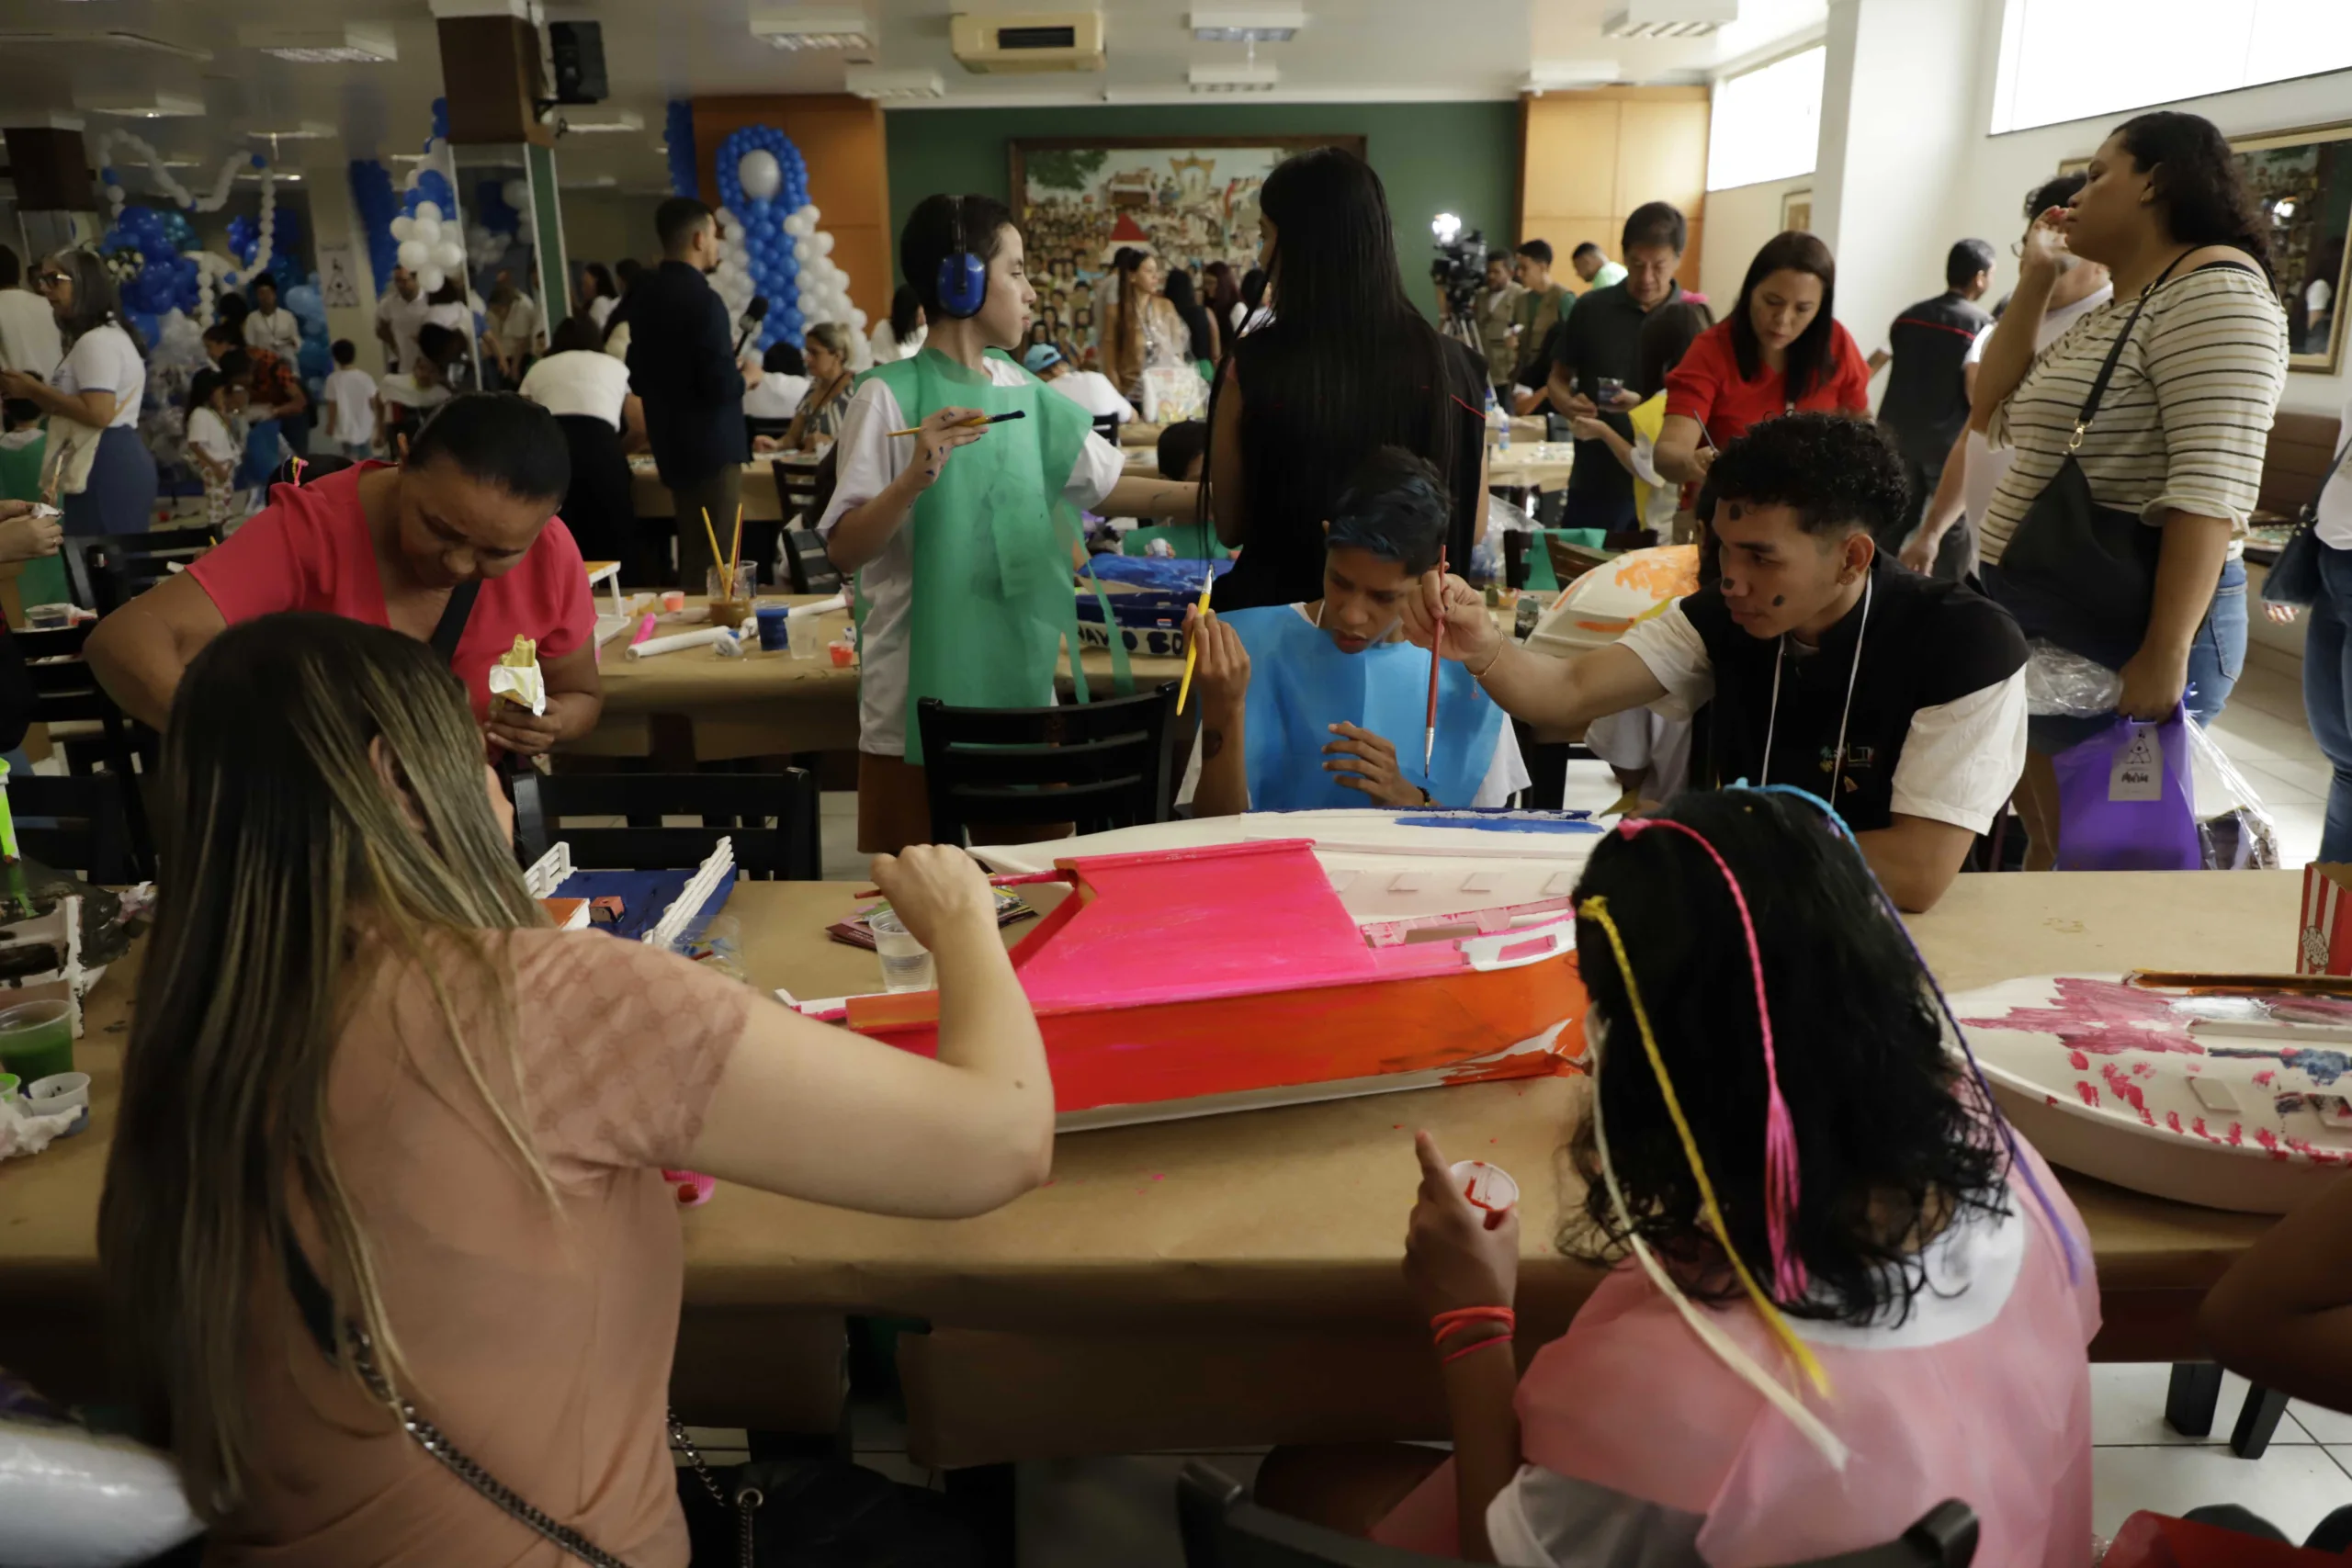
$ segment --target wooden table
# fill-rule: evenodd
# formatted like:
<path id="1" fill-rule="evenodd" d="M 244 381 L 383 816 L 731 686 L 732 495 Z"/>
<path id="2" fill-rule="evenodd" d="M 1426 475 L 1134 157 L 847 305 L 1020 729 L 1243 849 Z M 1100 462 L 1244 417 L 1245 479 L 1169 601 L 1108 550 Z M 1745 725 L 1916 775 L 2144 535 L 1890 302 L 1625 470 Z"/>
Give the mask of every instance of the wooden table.
<path id="1" fill-rule="evenodd" d="M 742 659 L 722 659 L 707 649 L 692 649 L 640 660 L 628 660 L 624 639 L 616 639 L 602 649 L 603 715 L 594 731 L 561 748 L 564 754 L 594 756 L 659 756 L 677 764 L 749 757 L 856 749 L 858 669 L 752 649 Z M 1139 685 L 1182 677 L 1182 660 L 1136 656 L 1129 662 Z M 1106 692 L 1113 671 L 1108 651 L 1089 650 L 1083 662 L 1094 692 Z M 695 595 L 682 616 L 659 627 L 661 633 L 701 627 L 704 600 Z M 828 643 L 838 637 L 849 618 L 845 611 L 820 617 L 820 631 Z M 760 603 L 810 603 L 815 595 L 766 595 Z M 1069 687 L 1066 658 L 1060 683 Z"/>
<path id="2" fill-rule="evenodd" d="M 955 1224 L 874 1218 L 730 1187 L 685 1218 L 687 1263 L 677 1391 L 688 1419 L 757 1426 L 806 1423 L 811 1373 L 787 1377 L 795 1351 L 825 1352 L 842 1313 L 880 1309 L 930 1319 L 934 1332 L 900 1342 L 916 1462 L 955 1465 L 1070 1454 L 1442 1433 L 1443 1413 L 1397 1264 L 1417 1176 L 1409 1134 L 1426 1126 L 1452 1155 L 1488 1158 L 1519 1174 L 1526 1197 L 1521 1305 L 1530 1347 L 1559 1333 L 1597 1277 L 1548 1250 L 1562 1196 L 1550 1176 L 1578 1085 L 1557 1079 L 1457 1088 L 1073 1135 L 1059 1145 L 1052 1184 L 990 1215 Z M 1971 874 L 1913 927 L 1944 985 L 1958 991 L 2022 974 L 2150 966 L 2277 967 L 2290 951 L 2300 882 L 2293 874 Z M 94 1220 L 119 1084 L 119 1031 L 136 954 L 96 992 L 78 1064 L 94 1075 L 94 1132 L 31 1160 L 0 1165 L 0 1337 L 15 1366 L 66 1393 L 88 1389 L 96 1354 Z M 2203 1292 L 2269 1221 L 2153 1200 L 2070 1175 L 2064 1183 L 2090 1225 L 2107 1326 L 2093 1352 L 2104 1359 L 2162 1360 L 2194 1354 L 2188 1319 Z M 745 929 L 744 959 L 756 981 L 815 997 L 874 986 L 877 961 L 821 934 L 850 905 L 851 884 L 741 884 L 729 907 Z M 747 1355 L 773 1376 L 743 1376 Z"/>

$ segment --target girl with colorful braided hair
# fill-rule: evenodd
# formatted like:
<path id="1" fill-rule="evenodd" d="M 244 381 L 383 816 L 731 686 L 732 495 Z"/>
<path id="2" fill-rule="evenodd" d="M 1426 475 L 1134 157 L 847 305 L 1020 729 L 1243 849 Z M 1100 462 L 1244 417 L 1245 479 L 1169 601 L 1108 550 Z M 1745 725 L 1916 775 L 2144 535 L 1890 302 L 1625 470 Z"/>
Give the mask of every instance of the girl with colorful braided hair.
<path id="1" fill-rule="evenodd" d="M 1430 1321 L 1455 1443 L 1453 1459 L 1384 1465 L 1385 1498 L 1362 1467 L 1348 1495 L 1308 1483 L 1319 1467 L 1277 1454 L 1259 1478 L 1261 1501 L 1362 1528 L 1394 1544 L 1512 1564 L 1736 1568 L 1810 1560 L 1890 1542 L 1947 1498 L 1965 1502 L 1982 1520 L 1980 1562 L 2078 1568 L 2091 1550 L 2091 1457 L 2086 1346 L 2098 1325 L 2097 1290 L 2079 1218 L 2039 1156 L 1999 1118 L 1935 986 L 1849 835 L 1821 804 L 1791 789 L 1684 794 L 1656 818 L 1627 820 L 1597 845 L 1576 893 L 1593 1090 L 1567 1143 L 1559 1252 L 1609 1270 L 1562 1338 L 1535 1351 L 1522 1377 L 1513 1348 L 1520 1226 L 1475 1208 L 1427 1134 L 1404 1267 L 1419 1312 Z"/>

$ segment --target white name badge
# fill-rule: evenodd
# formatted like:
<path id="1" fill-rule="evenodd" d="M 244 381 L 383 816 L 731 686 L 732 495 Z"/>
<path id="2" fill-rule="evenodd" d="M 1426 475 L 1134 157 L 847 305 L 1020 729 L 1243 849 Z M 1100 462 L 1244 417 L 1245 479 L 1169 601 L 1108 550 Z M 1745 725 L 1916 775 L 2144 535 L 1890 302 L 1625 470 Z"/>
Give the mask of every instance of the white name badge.
<path id="1" fill-rule="evenodd" d="M 2110 771 L 2109 799 L 2113 802 L 2154 802 L 2161 799 L 2164 776 L 2164 761 L 2156 728 L 2151 726 L 2137 729 L 2128 743 L 2117 755 Z"/>

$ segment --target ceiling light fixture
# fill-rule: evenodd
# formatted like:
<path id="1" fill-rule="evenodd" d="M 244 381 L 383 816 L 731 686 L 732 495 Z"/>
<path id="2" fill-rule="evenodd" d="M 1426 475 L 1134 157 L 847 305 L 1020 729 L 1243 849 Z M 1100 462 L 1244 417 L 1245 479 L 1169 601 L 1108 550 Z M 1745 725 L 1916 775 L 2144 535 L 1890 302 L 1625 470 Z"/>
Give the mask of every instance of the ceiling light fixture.
<path id="1" fill-rule="evenodd" d="M 1188 18 L 1195 40 L 1204 42 L 1274 43 L 1290 42 L 1307 21 L 1303 9 L 1216 9 L 1192 11 Z"/>
<path id="2" fill-rule="evenodd" d="M 277 141 L 288 140 L 299 141 L 335 139 L 339 134 L 335 127 L 329 123 L 305 120 L 292 127 L 250 129 L 246 133 L 249 139 Z"/>
<path id="3" fill-rule="evenodd" d="M 90 113 L 134 118 L 198 118 L 208 113 L 202 98 L 178 94 L 158 92 L 149 96 L 109 95 L 89 99 L 77 100 L 77 107 Z"/>
<path id="4" fill-rule="evenodd" d="M 845 73 L 845 89 L 854 96 L 874 100 L 915 100 L 944 97 L 944 82 L 938 72 L 922 69 L 890 69 L 853 66 Z"/>
<path id="5" fill-rule="evenodd" d="M 776 50 L 795 51 L 825 50 L 866 51 L 874 47 L 868 22 L 863 11 L 853 8 L 788 7 L 753 10 L 750 17 L 750 31 Z"/>
<path id="6" fill-rule="evenodd" d="M 1239 94 L 1271 92 L 1280 84 L 1280 73 L 1274 65 L 1252 63 L 1233 65 L 1193 65 L 1188 70 L 1187 80 L 1192 91 L 1197 94 Z"/>
<path id="7" fill-rule="evenodd" d="M 398 58 L 397 45 L 390 27 L 350 24 L 307 27 L 284 27 L 249 24 L 239 27 L 239 44 L 294 63 L 312 64 L 394 62 Z"/>
<path id="8" fill-rule="evenodd" d="M 1616 39 L 1690 39 L 1712 36 L 1721 26 L 1738 20 L 1738 0 L 1625 0 L 1624 7 L 1603 17 L 1602 36 Z"/>
<path id="9" fill-rule="evenodd" d="M 604 133 L 641 132 L 645 127 L 642 116 L 635 111 L 616 111 L 612 118 L 593 121 L 564 118 L 564 129 L 570 133 Z"/>

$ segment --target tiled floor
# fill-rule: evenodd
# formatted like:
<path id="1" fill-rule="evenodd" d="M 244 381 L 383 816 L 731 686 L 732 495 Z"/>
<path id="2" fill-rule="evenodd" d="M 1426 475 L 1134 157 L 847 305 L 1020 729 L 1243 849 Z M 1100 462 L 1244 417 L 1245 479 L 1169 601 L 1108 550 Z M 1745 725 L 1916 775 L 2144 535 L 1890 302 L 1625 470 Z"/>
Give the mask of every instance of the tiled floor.
<path id="1" fill-rule="evenodd" d="M 2274 819 L 2278 831 L 2282 863 L 2298 868 L 2316 856 L 2331 770 L 2310 734 L 2298 680 L 2264 665 L 2250 665 L 2213 730 L 2223 752 L 2238 767 Z"/>

